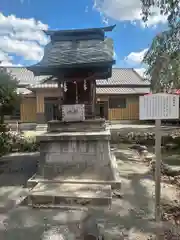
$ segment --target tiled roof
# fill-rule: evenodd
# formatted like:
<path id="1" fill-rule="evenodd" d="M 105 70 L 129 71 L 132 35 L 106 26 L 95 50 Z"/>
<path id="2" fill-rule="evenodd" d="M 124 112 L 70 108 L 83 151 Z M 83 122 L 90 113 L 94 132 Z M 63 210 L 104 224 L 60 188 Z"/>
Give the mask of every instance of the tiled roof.
<path id="1" fill-rule="evenodd" d="M 96 93 L 99 94 L 145 94 L 150 92 L 150 88 L 146 87 L 148 88 L 125 88 L 113 87 L 107 88 L 109 87 L 97 87 L 96 89 Z"/>
<path id="2" fill-rule="evenodd" d="M 128 88 L 110 87 L 97 87 L 96 89 L 96 93 L 99 94 L 132 94 L 145 94 L 150 93 L 150 88 Z M 17 89 L 18 93 L 24 94 L 28 94 L 33 93 L 29 90 L 35 88 L 56 88 L 59 86 L 56 84 L 34 84 L 36 85 L 31 85 L 27 88 L 29 89 L 23 88 L 19 88 Z"/>
<path id="3" fill-rule="evenodd" d="M 149 85 L 149 82 L 147 81 L 143 81 L 143 79 L 136 71 L 131 68 L 113 68 L 112 73 L 112 77 L 107 80 L 97 80 L 97 85 Z M 48 78 L 50 76 L 38 76 L 34 77 L 33 73 L 25 68 L 26 67 L 7 67 L 8 72 L 10 72 L 12 76 L 13 76 L 22 83 L 33 84 L 39 83 Z"/>
<path id="4" fill-rule="evenodd" d="M 147 86 L 151 84 L 147 81 L 144 81 L 143 79 L 134 69 L 130 68 L 113 68 L 112 71 L 112 77 L 107 80 L 103 79 L 104 80 L 98 80 L 96 81 L 97 85 L 147 85 Z"/>
<path id="5" fill-rule="evenodd" d="M 24 83 L 29 84 L 38 83 L 44 80 L 48 77 L 50 76 L 38 76 L 34 77 L 34 74 L 30 71 L 28 70 L 24 67 L 6 67 L 7 71 L 14 77 L 19 81 L 24 84 Z"/>

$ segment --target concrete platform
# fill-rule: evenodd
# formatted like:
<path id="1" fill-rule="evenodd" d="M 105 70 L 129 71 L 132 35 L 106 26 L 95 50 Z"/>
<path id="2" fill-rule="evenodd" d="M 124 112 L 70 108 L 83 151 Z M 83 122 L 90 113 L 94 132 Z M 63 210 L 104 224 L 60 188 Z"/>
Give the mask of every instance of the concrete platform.
<path id="1" fill-rule="evenodd" d="M 120 176 L 118 179 L 110 181 L 100 180 L 93 180 L 93 178 L 91 175 L 91 179 L 85 178 L 80 178 L 80 176 L 70 177 L 68 176 L 67 178 L 63 177 L 59 177 L 55 178 L 52 180 L 43 178 L 43 177 L 37 174 L 34 174 L 27 182 L 27 187 L 29 188 L 33 188 L 39 183 L 48 183 L 71 184 L 85 184 L 106 185 L 110 185 L 112 190 L 120 190 L 121 188 L 121 181 Z"/>
<path id="2" fill-rule="evenodd" d="M 77 205 L 85 206 L 89 205 L 98 206 L 110 206 L 111 204 L 112 199 L 111 190 L 111 186 L 109 185 L 87 184 L 75 184 L 61 183 L 63 184 L 57 183 L 38 183 L 32 190 L 31 188 L 28 198 L 28 205 L 64 205 L 62 206 L 68 205 L 69 207 L 74 206 L 79 206 Z"/>

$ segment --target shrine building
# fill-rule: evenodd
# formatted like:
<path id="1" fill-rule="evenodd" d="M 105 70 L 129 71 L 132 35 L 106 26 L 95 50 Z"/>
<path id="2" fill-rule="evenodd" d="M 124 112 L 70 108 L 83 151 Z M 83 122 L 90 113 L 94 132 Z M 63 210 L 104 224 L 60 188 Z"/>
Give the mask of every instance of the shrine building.
<path id="1" fill-rule="evenodd" d="M 21 122 L 33 122 L 39 124 L 48 122 L 52 120 L 63 120 L 63 106 L 82 105 L 85 119 L 105 118 L 107 120 L 139 120 L 139 96 L 150 93 L 150 86 L 149 82 L 145 81 L 140 76 L 135 70 L 131 69 L 111 68 L 115 64 L 114 55 L 114 48 L 112 38 L 106 36 L 106 32 L 111 32 L 116 25 L 99 28 L 80 29 L 68 30 L 52 30 L 44 31 L 51 40 L 44 48 L 44 55 L 40 62 L 34 65 L 24 68 L 14 67 L 6 68 L 10 75 L 19 81 L 20 93 L 24 87 L 22 98 L 18 113 Z"/>
<path id="2" fill-rule="evenodd" d="M 143 80 L 143 79 L 134 69 L 130 68 L 113 68 L 112 73 L 112 77 L 106 80 L 96 80 L 96 110 L 95 112 L 97 116 L 102 116 L 109 120 L 139 120 L 139 96 L 149 93 L 150 89 L 149 82 Z M 45 123 L 50 120 L 57 119 L 57 110 L 58 100 L 61 93 L 61 90 L 55 82 L 47 76 L 34 76 L 33 73 L 25 68 L 17 67 L 9 67 L 7 69 L 9 73 L 17 79 L 20 83 L 19 88 L 19 92 L 22 93 L 22 98 L 21 102 L 20 109 L 15 112 L 12 118 L 25 122 Z"/>

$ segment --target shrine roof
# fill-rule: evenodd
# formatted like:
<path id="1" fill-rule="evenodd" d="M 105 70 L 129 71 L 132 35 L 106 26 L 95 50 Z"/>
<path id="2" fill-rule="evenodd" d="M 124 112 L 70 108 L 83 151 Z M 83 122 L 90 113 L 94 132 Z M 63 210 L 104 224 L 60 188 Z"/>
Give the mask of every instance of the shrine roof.
<path id="1" fill-rule="evenodd" d="M 108 32 L 112 31 L 115 27 L 117 25 L 113 25 L 111 26 L 96 28 L 91 28 L 81 29 L 77 29 L 61 30 L 50 30 L 44 31 L 48 36 L 59 35 L 75 35 L 90 33 L 99 33 Z"/>
<path id="2" fill-rule="evenodd" d="M 115 60 L 111 59 L 100 61 L 94 61 L 85 63 L 81 62 L 85 58 L 84 55 L 82 59 L 80 57 L 79 61 L 80 61 L 79 63 L 72 62 L 74 63 L 67 64 L 63 64 L 59 65 L 56 61 L 47 63 L 48 60 L 44 57 L 40 62 L 34 65 L 27 67 L 27 71 L 28 70 L 33 72 L 35 76 L 40 76 L 38 75 L 44 76 L 42 75 L 48 76 L 52 75 L 57 76 L 64 75 L 64 73 L 68 73 L 71 71 L 79 69 L 80 70 L 87 69 L 89 70 L 90 69 L 96 72 L 98 68 L 99 69 L 106 68 L 112 68 L 112 65 L 115 64 Z"/>
<path id="3" fill-rule="evenodd" d="M 48 75 L 46 74 L 55 75 L 63 75 L 67 77 L 67 72 L 71 69 L 83 68 L 112 67 L 115 63 L 114 56 L 113 43 L 113 39 L 105 37 L 105 32 L 112 31 L 115 25 L 107 27 L 99 28 L 78 29 L 68 30 L 55 30 L 45 31 L 46 34 L 50 36 L 51 40 L 50 43 L 45 46 L 44 51 L 44 55 L 40 62 L 34 65 L 27 67 L 27 69 L 32 71 L 36 75 Z"/>

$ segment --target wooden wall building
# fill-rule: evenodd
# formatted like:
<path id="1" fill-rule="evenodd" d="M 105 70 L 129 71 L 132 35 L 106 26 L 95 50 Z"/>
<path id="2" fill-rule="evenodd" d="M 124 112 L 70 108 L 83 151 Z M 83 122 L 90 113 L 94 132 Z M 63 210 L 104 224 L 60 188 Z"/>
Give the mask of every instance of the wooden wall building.
<path id="1" fill-rule="evenodd" d="M 146 94 L 150 92 L 150 86 L 149 82 L 143 80 L 141 76 L 133 69 L 121 68 L 113 68 L 112 75 L 111 79 L 103 80 L 96 80 L 96 116 L 104 116 L 108 120 L 126 120 L 130 121 L 139 119 L 139 96 Z M 34 77 L 32 73 L 24 68 L 18 68 L 19 70 L 25 72 L 22 74 L 17 74 L 17 67 L 14 75 L 19 81 L 24 83 L 27 82 L 36 83 L 29 85 L 27 84 L 26 88 L 30 91 L 23 95 L 20 108 L 20 120 L 23 122 L 29 122 L 44 123 L 49 120 L 56 119 L 58 109 L 57 108 L 59 99 L 62 96 L 61 91 L 57 84 L 51 80 L 47 80 L 47 77 L 43 79 L 39 77 Z M 13 76 L 13 68 L 11 68 L 11 73 Z"/>
<path id="2" fill-rule="evenodd" d="M 97 105 L 99 101 L 99 106 L 103 106 L 106 118 L 109 120 L 139 120 L 139 96 L 146 94 L 150 92 L 150 87 L 149 82 L 143 80 L 141 76 L 133 69 L 117 68 L 113 68 L 112 77 L 107 80 L 98 80 L 97 83 L 96 93 L 97 95 Z"/>

